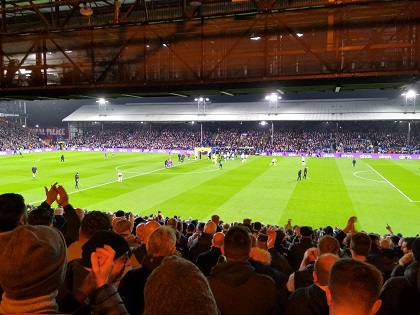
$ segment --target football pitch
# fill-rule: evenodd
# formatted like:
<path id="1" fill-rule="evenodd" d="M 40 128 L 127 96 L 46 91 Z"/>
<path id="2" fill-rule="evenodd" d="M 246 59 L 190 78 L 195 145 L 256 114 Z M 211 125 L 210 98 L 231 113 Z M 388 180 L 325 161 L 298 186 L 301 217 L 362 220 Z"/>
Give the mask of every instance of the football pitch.
<path id="1" fill-rule="evenodd" d="M 356 166 L 352 167 L 351 158 L 305 158 L 309 178 L 297 181 L 297 171 L 304 168 L 299 157 L 277 157 L 277 166 L 270 166 L 271 156 L 250 156 L 244 164 L 239 159 L 224 161 L 222 170 L 208 159 L 179 161 L 175 153 L 171 157 L 174 162 L 172 168 L 164 168 L 164 162 L 168 154 L 118 153 L 113 158 L 109 152 L 106 160 L 101 152 L 64 152 L 66 163 L 60 163 L 61 151 L 54 152 L 7 156 L 0 156 L 2 175 L 0 193 L 13 192 L 23 194 L 26 203 L 38 205 L 45 199 L 44 187 L 57 182 L 67 190 L 70 202 L 74 207 L 112 212 L 120 209 L 142 215 L 156 214 L 159 209 L 166 216 L 179 216 L 184 219 L 208 220 L 212 214 L 218 214 L 224 222 L 242 221 L 245 216 L 264 223 L 284 225 L 290 217 L 293 224 L 311 225 L 315 228 L 328 225 L 344 227 L 349 216 L 358 216 L 356 229 L 383 234 L 387 232 L 385 226 L 389 223 L 395 233 L 401 233 L 406 236 L 413 236 L 420 232 L 420 161 L 408 160 L 358 159 Z M 75 188 L 74 176 L 77 171 L 80 175 L 79 189 Z M 38 169 L 37 178 L 32 178 L 31 168 L 35 164 Z M 117 180 L 117 174 L 120 170 L 125 178 L 121 184 Z"/>

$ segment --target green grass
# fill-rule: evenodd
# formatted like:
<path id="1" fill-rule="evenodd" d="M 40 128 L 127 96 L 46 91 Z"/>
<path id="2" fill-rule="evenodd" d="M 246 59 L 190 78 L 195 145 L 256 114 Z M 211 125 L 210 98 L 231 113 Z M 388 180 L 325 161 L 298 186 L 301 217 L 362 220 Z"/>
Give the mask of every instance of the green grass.
<path id="1" fill-rule="evenodd" d="M 183 218 L 191 217 L 201 220 L 206 220 L 216 213 L 226 222 L 240 221 L 245 217 L 271 224 L 285 224 L 289 217 L 294 224 L 308 224 L 314 227 L 330 225 L 344 227 L 349 216 L 358 216 L 357 228 L 381 234 L 387 233 L 385 226 L 389 222 L 395 233 L 399 232 L 405 235 L 414 235 L 420 232 L 419 222 L 420 204 L 420 161 L 408 160 L 386 160 L 358 159 L 356 167 L 352 167 L 351 159 L 306 158 L 309 179 L 296 182 L 297 172 L 302 167 L 300 157 L 278 157 L 277 167 L 269 167 L 271 157 L 251 156 L 243 165 L 239 159 L 224 162 L 222 171 L 207 159 L 186 161 L 181 165 L 173 154 L 174 166 L 166 170 L 162 162 L 168 157 L 162 154 L 126 153 L 117 153 L 116 157 L 104 159 L 101 152 L 65 152 L 66 163 L 59 164 L 61 152 L 27 154 L 23 156 L 0 156 L 2 179 L 0 186 L 0 193 L 13 192 L 23 194 L 27 203 L 38 205 L 45 197 L 43 188 L 57 182 L 66 188 L 73 206 L 93 210 L 113 211 L 121 209 L 146 216 L 161 210 L 165 216 L 179 215 Z M 74 175 L 78 171 L 80 175 L 80 190 L 74 188 Z M 35 164 L 38 168 L 37 178 L 32 179 L 31 168 Z M 117 182 L 117 170 L 123 171 L 124 179 L 122 183 Z"/>

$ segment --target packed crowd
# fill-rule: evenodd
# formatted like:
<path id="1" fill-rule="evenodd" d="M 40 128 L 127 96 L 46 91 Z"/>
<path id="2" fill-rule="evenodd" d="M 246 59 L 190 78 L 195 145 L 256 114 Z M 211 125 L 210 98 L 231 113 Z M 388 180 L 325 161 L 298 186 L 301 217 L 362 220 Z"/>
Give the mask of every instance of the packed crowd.
<path id="1" fill-rule="evenodd" d="M 20 125 L 11 121 L 3 119 L 0 119 L 0 151 L 11 150 L 19 150 L 20 148 L 27 149 L 33 149 L 43 147 L 46 145 L 35 135 Z"/>
<path id="2" fill-rule="evenodd" d="M 163 127 L 158 129 L 148 130 L 142 128 L 138 129 L 132 125 L 125 126 L 123 125 L 111 125 L 103 130 L 91 130 L 82 135 L 77 135 L 69 141 L 69 146 L 75 147 L 110 148 L 142 148 L 165 149 L 193 149 L 200 145 L 201 139 L 200 133 L 194 132 L 188 129 L 173 128 Z M 203 135 L 203 143 L 208 145 L 210 137 L 210 133 L 206 131 Z"/>
<path id="3" fill-rule="evenodd" d="M 229 124 L 223 124 L 204 126 L 202 131 L 198 128 L 187 127 L 183 124 L 154 124 L 148 127 L 142 124 L 105 124 L 101 130 L 93 128 L 70 139 L 68 143 L 69 147 L 115 148 L 172 149 L 192 150 L 196 147 L 223 147 L 236 149 L 246 147 L 253 148 L 254 153 L 261 152 L 327 152 L 400 153 L 410 153 L 414 154 L 420 152 L 420 128 L 419 124 L 413 124 L 409 136 L 407 131 L 392 122 L 383 122 L 375 123 L 371 122 L 359 123 L 350 122 L 344 123 L 338 128 L 336 123 L 307 123 L 302 124 L 286 123 L 275 125 L 273 131 L 269 128 L 255 128 L 255 124 L 246 123 L 233 127 Z M 8 150 L 33 149 L 47 146 L 42 140 L 27 129 L 16 123 L 0 118 L 0 151 Z"/>
<path id="4" fill-rule="evenodd" d="M 3 292 L 0 299 L 0 314 L 99 314 L 103 315 L 166 314 L 222 314 L 226 315 L 309 314 L 382 314 L 418 315 L 420 308 L 420 237 L 397 234 L 387 224 L 382 235 L 355 230 L 356 217 L 350 217 L 343 227 L 328 226 L 315 229 L 308 225 L 296 225 L 290 220 L 282 226 L 253 222 L 249 217 L 236 222 L 225 222 L 216 214 L 203 223 L 197 220 L 165 217 L 161 211 L 146 217 L 138 216 L 120 210 L 114 213 L 81 210 L 72 206 L 65 188 L 56 183 L 45 189 L 45 200 L 40 206 L 28 209 L 22 195 L 10 193 L 0 195 L 0 288 Z"/>
<path id="5" fill-rule="evenodd" d="M 223 147 L 236 149 L 244 147 L 252 147 L 257 152 L 267 151 L 284 152 L 357 152 L 372 153 L 376 152 L 389 153 L 420 153 L 420 131 L 419 127 L 414 127 L 410 133 L 409 145 L 407 145 L 407 131 L 398 129 L 390 123 L 381 125 L 368 123 L 362 124 L 346 123 L 338 130 L 335 124 L 325 125 L 313 124 L 303 128 L 301 126 L 285 124 L 279 127 L 275 127 L 273 132 L 269 129 L 257 130 L 249 125 L 244 124 L 237 128 L 233 128 L 226 125 L 211 129 L 203 128 L 203 132 L 197 129 L 185 128 L 181 126 L 156 125 L 149 129 L 144 129 L 144 126 L 134 124 L 130 125 L 108 125 L 102 130 L 91 130 L 82 135 L 78 135 L 69 141 L 69 146 L 84 147 L 138 148 L 159 149 L 190 149 L 201 146 Z"/>

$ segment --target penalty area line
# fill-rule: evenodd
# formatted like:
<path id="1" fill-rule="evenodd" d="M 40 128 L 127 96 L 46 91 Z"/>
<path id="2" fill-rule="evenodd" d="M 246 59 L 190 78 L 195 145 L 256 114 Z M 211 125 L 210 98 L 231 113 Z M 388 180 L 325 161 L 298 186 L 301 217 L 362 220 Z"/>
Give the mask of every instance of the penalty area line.
<path id="1" fill-rule="evenodd" d="M 382 178 L 390 185 L 402 195 L 408 200 L 411 202 L 413 202 L 413 201 L 399 189 L 393 184 L 377 171 L 372 167 L 368 164 L 366 162 L 366 165 L 370 168 Z M 414 202 L 418 202 L 419 201 L 414 201 Z"/>

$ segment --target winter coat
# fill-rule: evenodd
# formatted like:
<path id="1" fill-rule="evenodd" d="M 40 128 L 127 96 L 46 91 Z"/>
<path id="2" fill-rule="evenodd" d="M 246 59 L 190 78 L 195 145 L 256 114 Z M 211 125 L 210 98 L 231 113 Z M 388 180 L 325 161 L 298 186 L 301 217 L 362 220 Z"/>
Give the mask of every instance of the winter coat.
<path id="1" fill-rule="evenodd" d="M 276 288 L 275 283 L 270 277 L 256 273 L 254 269 L 248 261 L 243 262 L 223 262 L 218 264 L 212 269 L 211 274 L 208 278 L 210 286 L 219 308 L 223 315 L 267 315 L 274 314 L 276 310 Z"/>

